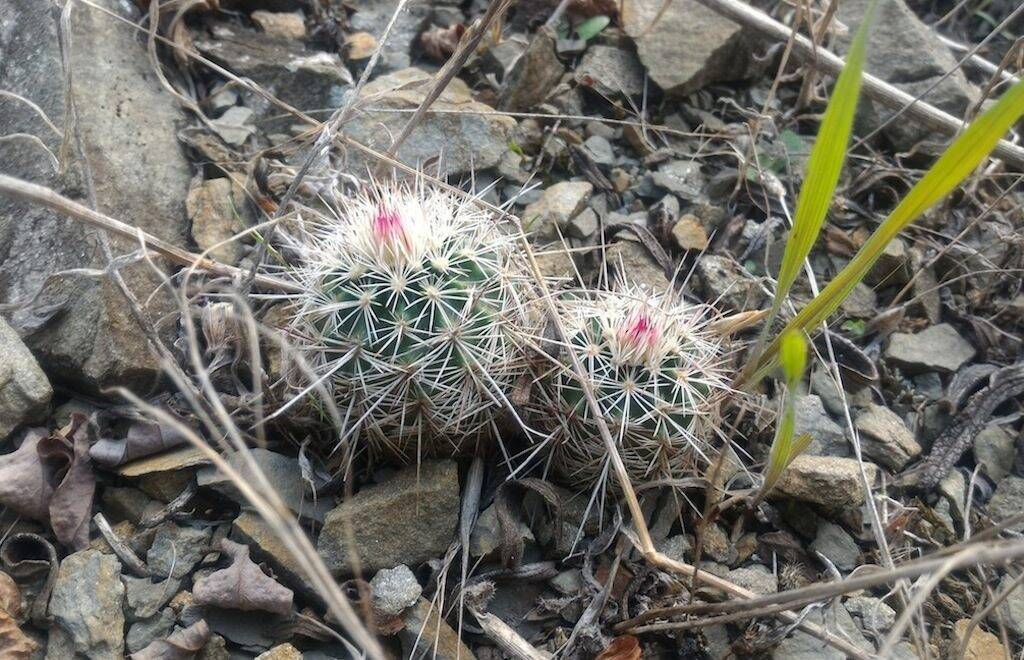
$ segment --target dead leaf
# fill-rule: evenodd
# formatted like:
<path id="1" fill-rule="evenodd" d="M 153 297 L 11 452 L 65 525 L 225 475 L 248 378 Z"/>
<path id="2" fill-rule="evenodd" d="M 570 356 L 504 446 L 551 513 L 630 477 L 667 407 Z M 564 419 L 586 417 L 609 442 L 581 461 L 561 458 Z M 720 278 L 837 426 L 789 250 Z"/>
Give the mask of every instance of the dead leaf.
<path id="1" fill-rule="evenodd" d="M 455 52 L 466 29 L 462 23 L 457 23 L 447 28 L 433 26 L 422 34 L 420 40 L 426 54 L 437 61 L 445 61 Z"/>
<path id="2" fill-rule="evenodd" d="M 179 628 L 166 638 L 162 640 L 155 640 L 143 649 L 129 656 L 133 660 L 191 660 L 197 652 L 201 651 L 210 639 L 211 632 L 207 623 L 201 619 L 187 628 Z"/>
<path id="3" fill-rule="evenodd" d="M 37 643 L 22 632 L 17 621 L 21 614 L 21 596 L 19 588 L 13 579 L 5 573 L 0 573 L 0 656 L 14 660 L 29 659 L 37 647 Z"/>
<path id="4" fill-rule="evenodd" d="M 93 445 L 89 452 L 92 459 L 102 467 L 113 468 L 143 457 L 158 453 L 185 443 L 186 439 L 174 427 L 143 421 L 132 421 L 124 438 L 103 437 Z"/>
<path id="5" fill-rule="evenodd" d="M 264 611 L 284 615 L 290 614 L 292 608 L 293 592 L 268 576 L 251 560 L 247 546 L 225 539 L 221 543 L 224 553 L 234 560 L 230 567 L 216 571 L 197 581 L 193 590 L 193 595 L 197 603 L 229 609 L 249 611 Z"/>
<path id="6" fill-rule="evenodd" d="M 47 436 L 44 429 L 29 429 L 17 450 L 0 457 L 0 504 L 17 514 L 42 522 L 49 522 L 49 504 L 53 494 L 52 479 L 52 467 L 44 463 L 39 455 L 38 444 Z"/>
<path id="7" fill-rule="evenodd" d="M 618 14 L 618 0 L 572 0 L 567 9 L 567 13 L 577 18 L 589 18 L 594 16 L 603 15 L 611 17 Z"/>
<path id="8" fill-rule="evenodd" d="M 89 453 L 88 418 L 80 413 L 73 413 L 67 426 L 39 442 L 38 451 L 41 458 L 52 466 L 53 493 L 48 504 L 50 526 L 59 542 L 77 551 L 86 547 L 89 540 L 89 524 L 95 487 L 95 478 Z"/>
<path id="9" fill-rule="evenodd" d="M 611 642 L 594 660 L 640 660 L 642 656 L 642 651 L 638 640 L 635 636 L 625 635 L 614 638 Z"/>

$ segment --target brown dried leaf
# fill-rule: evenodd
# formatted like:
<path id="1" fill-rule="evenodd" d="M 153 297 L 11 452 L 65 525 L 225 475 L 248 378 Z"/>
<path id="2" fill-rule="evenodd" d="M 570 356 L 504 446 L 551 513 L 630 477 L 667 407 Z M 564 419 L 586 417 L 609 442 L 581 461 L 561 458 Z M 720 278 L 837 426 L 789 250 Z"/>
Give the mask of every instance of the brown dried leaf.
<path id="1" fill-rule="evenodd" d="M 88 425 L 86 416 L 79 413 L 73 413 L 69 425 L 39 442 L 38 451 L 41 459 L 52 466 L 53 492 L 48 505 L 50 525 L 59 542 L 75 550 L 84 549 L 89 543 L 89 524 L 95 487 L 95 478 L 89 453 Z"/>
<path id="2" fill-rule="evenodd" d="M 249 557 L 249 550 L 247 546 L 225 539 L 221 543 L 224 552 L 233 560 L 231 566 L 213 573 L 197 581 L 193 590 L 193 595 L 197 603 L 231 609 L 250 611 L 263 611 L 286 615 L 290 613 L 292 608 L 293 592 L 266 575 Z"/>
<path id="3" fill-rule="evenodd" d="M 642 650 L 637 638 L 630 635 L 625 635 L 614 638 L 611 642 L 594 660 L 640 660 L 642 656 Z"/>
<path id="4" fill-rule="evenodd" d="M 567 9 L 567 13 L 576 18 L 589 18 L 594 16 L 603 15 L 612 17 L 618 14 L 618 0 L 572 0 Z M 659 10 L 659 17 L 664 10 Z"/>
<path id="5" fill-rule="evenodd" d="M 21 597 L 19 588 L 13 579 L 5 573 L 0 573 L 0 657 L 16 660 L 26 660 L 31 657 L 37 646 L 36 642 L 24 634 L 19 627 L 17 620 L 21 612 Z"/>
<path id="6" fill-rule="evenodd" d="M 15 451 L 0 457 L 0 504 L 18 514 L 42 522 L 49 521 L 49 503 L 53 493 L 52 479 L 53 473 L 52 467 L 44 462 L 39 455 L 38 444 L 47 436 L 44 429 L 31 429 L 26 432 L 21 445 Z"/>
<path id="7" fill-rule="evenodd" d="M 210 638 L 211 632 L 209 627 L 205 620 L 200 620 L 187 628 L 175 630 L 171 635 L 162 640 L 155 640 L 143 649 L 129 656 L 133 660 L 190 660 L 206 645 Z"/>
<path id="8" fill-rule="evenodd" d="M 426 54 L 437 61 L 446 61 L 456 50 L 466 28 L 461 22 L 447 28 L 433 26 L 421 35 L 421 43 Z"/>
<path id="9" fill-rule="evenodd" d="M 186 443 L 185 437 L 172 427 L 144 421 L 133 421 L 129 427 L 126 436 L 122 438 L 103 437 L 89 449 L 90 457 L 98 464 L 104 467 L 113 468 L 143 457 L 158 453 Z"/>
<path id="10" fill-rule="evenodd" d="M 358 61 L 370 59 L 377 48 L 377 41 L 373 34 L 366 32 L 356 32 L 346 36 L 344 43 L 347 58 L 352 61 Z"/>

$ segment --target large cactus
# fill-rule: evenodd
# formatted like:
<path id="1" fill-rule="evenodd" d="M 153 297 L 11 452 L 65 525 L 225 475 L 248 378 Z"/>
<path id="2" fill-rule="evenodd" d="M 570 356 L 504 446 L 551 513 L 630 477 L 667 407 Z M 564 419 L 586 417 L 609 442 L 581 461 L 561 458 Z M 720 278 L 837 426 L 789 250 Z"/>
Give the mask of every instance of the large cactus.
<path id="1" fill-rule="evenodd" d="M 709 446 L 719 428 L 719 403 L 729 390 L 724 350 L 719 337 L 708 330 L 709 309 L 685 304 L 671 294 L 653 295 L 638 287 L 626 287 L 614 292 L 590 292 L 560 299 L 560 313 L 568 335 L 557 362 L 540 384 L 540 419 L 549 420 L 554 465 L 564 478 L 578 484 L 598 483 L 606 469 L 607 451 L 578 379 L 572 371 L 568 350 L 577 354 L 631 477 L 636 481 L 692 475 L 697 462 L 706 460 Z"/>
<path id="2" fill-rule="evenodd" d="M 359 194 L 338 199 L 332 214 L 303 219 L 306 235 L 294 245 L 302 265 L 293 272 L 305 291 L 296 301 L 292 328 L 321 377 L 331 382 L 338 406 L 359 439 L 377 453 L 386 453 L 409 462 L 422 455 L 455 454 L 489 438 L 513 383 L 525 371 L 512 336 L 527 329 L 517 290 L 524 282 L 510 238 L 498 229 L 492 217 L 453 195 L 433 189 L 373 185 Z"/>

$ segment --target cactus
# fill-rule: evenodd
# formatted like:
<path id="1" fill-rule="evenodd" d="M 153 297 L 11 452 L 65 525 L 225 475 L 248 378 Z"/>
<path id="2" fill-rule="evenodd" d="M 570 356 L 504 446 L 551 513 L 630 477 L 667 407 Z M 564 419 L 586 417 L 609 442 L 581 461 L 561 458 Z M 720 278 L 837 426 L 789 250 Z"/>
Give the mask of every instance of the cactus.
<path id="1" fill-rule="evenodd" d="M 513 336 L 529 326 L 520 304 L 521 268 L 510 238 L 500 230 L 491 216 L 466 201 L 439 190 L 379 184 L 336 200 L 332 215 L 317 214 L 309 208 L 303 223 L 305 235 L 291 245 L 300 263 L 291 273 L 305 291 L 296 297 L 291 329 L 322 379 L 330 381 L 339 408 L 359 445 L 368 444 L 372 452 L 410 461 L 424 455 L 453 455 L 470 449 L 492 437 L 495 419 L 507 404 L 506 394 L 525 369 Z"/>
<path id="2" fill-rule="evenodd" d="M 553 465 L 563 478 L 575 483 L 592 485 L 602 480 L 606 467 L 606 448 L 566 351 L 574 351 L 588 376 L 604 418 L 617 444 L 631 478 L 636 481 L 692 475 L 698 461 L 707 461 L 707 451 L 719 428 L 719 403 L 729 391 L 724 347 L 719 337 L 708 329 L 711 308 L 687 305 L 671 294 L 653 295 L 636 286 L 613 292 L 590 292 L 560 299 L 560 315 L 568 333 L 558 361 L 540 382 L 540 418 L 550 420 Z"/>

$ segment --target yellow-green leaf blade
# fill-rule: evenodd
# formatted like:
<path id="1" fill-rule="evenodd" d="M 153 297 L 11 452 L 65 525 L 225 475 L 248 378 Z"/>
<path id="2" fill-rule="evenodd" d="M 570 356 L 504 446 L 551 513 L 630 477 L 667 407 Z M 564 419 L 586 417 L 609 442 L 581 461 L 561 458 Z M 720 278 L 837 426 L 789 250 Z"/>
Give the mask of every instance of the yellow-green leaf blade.
<path id="1" fill-rule="evenodd" d="M 942 199 L 963 182 L 993 150 L 1001 138 L 1024 113 L 1024 80 L 1009 89 L 996 104 L 972 123 L 949 147 L 872 235 L 847 266 L 789 322 L 783 332 L 791 330 L 808 331 L 831 315 L 855 287 L 868 273 L 890 241 L 928 209 Z M 761 356 L 759 374 L 765 372 L 777 355 L 780 345 L 778 337 Z"/>

